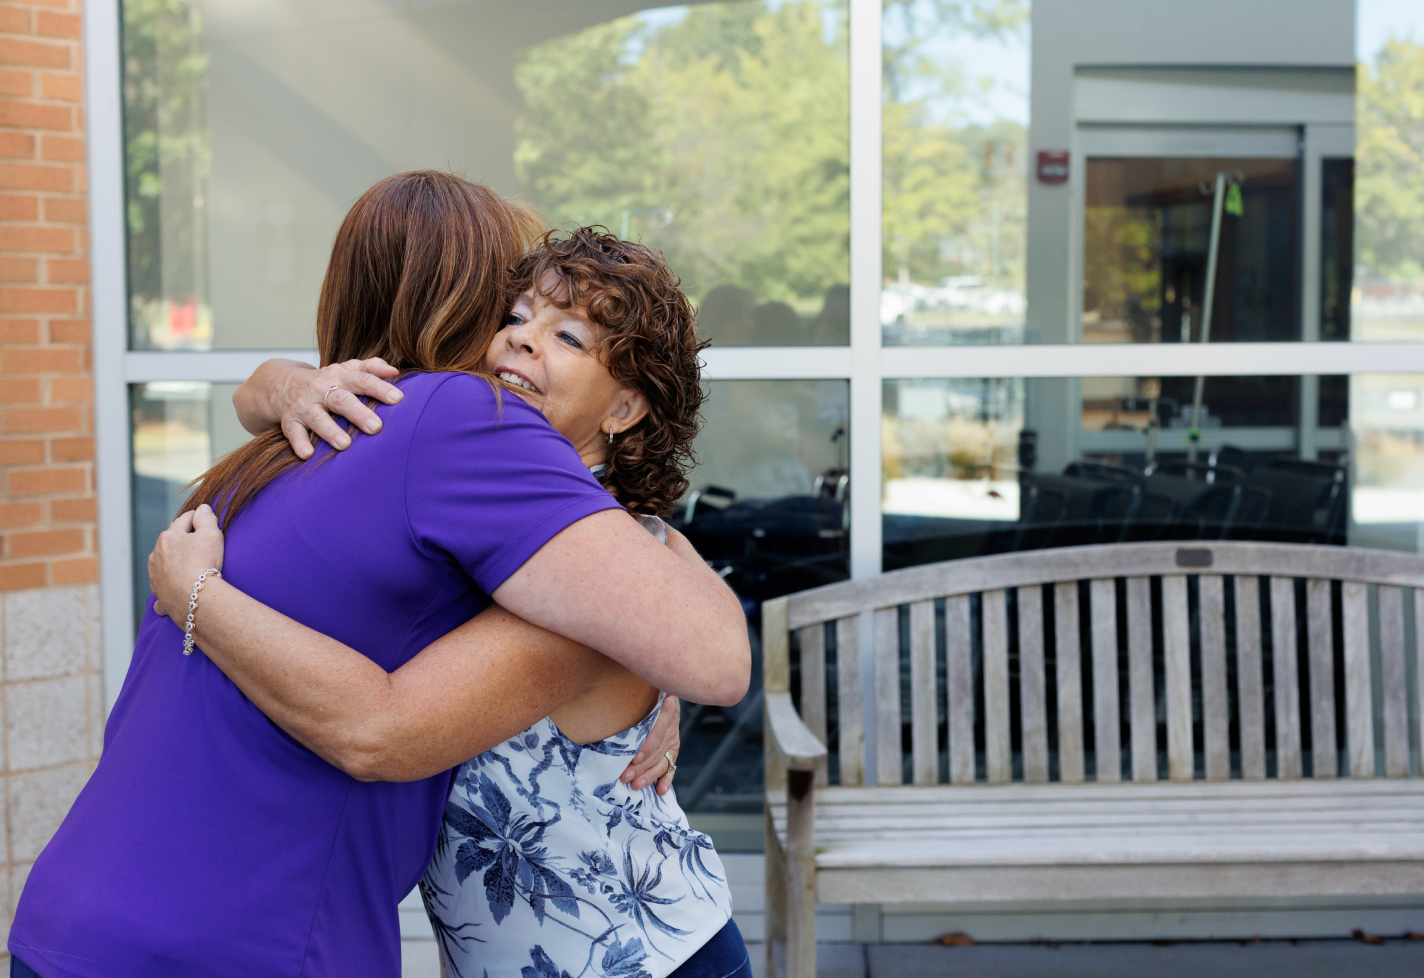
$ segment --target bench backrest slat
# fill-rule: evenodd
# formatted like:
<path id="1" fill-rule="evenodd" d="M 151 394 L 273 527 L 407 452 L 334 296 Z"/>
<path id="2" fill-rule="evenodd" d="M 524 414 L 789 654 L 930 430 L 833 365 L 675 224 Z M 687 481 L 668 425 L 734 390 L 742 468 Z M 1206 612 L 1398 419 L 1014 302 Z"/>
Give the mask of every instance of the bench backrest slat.
<path id="1" fill-rule="evenodd" d="M 1002 588 L 982 593 L 983 664 L 986 779 L 990 784 L 1005 783 L 1011 780 L 1012 772 L 1009 693 L 1008 629 L 1006 593 Z"/>
<path id="2" fill-rule="evenodd" d="M 1161 587 L 1164 651 L 1164 669 L 1168 751 L 1168 778 L 1175 781 L 1191 781 L 1194 775 L 1194 758 L 1192 730 L 1192 685 L 1187 586 L 1186 577 L 1179 575 L 1168 575 L 1161 578 Z"/>
<path id="3" fill-rule="evenodd" d="M 933 600 L 914 602 L 909 607 L 910 696 L 912 707 L 912 778 L 915 785 L 929 785 L 938 783 L 938 689 L 936 663 L 935 609 Z"/>
<path id="4" fill-rule="evenodd" d="M 1307 579 L 1307 615 L 1308 681 L 1310 692 L 1310 703 L 1313 776 L 1317 779 L 1338 777 L 1338 755 L 1335 704 L 1332 607 L 1331 581 L 1318 578 Z"/>
<path id="5" fill-rule="evenodd" d="M 1226 616 L 1224 582 L 1220 575 L 1201 575 L 1198 584 L 1199 600 L 1200 655 L 1204 773 L 1207 780 L 1229 780 L 1231 773 L 1230 744 L 1229 740 L 1230 724 L 1225 635 Z"/>
<path id="6" fill-rule="evenodd" d="M 801 692 L 801 716 L 808 729 L 824 744 L 827 738 L 826 649 L 824 623 L 802 627 L 799 631 Z M 822 765 L 816 772 L 816 784 L 827 784 L 827 767 Z"/>
<path id="7" fill-rule="evenodd" d="M 1345 581 L 1341 586 L 1343 648 L 1349 776 L 1355 778 L 1373 778 L 1375 774 L 1375 746 L 1367 597 L 1367 586 L 1361 582 Z"/>
<path id="8" fill-rule="evenodd" d="M 1424 744 L 1411 712 L 1424 716 L 1424 560 L 1417 556 L 1328 547 L 1213 542 L 1209 544 L 1124 544 L 979 558 L 901 571 L 765 602 L 763 620 L 767 691 L 797 691 L 802 717 L 817 738 L 831 738 L 831 764 L 816 778 L 848 786 L 873 782 L 883 786 L 1022 782 L 1194 781 L 1418 776 Z M 869 655 L 870 689 L 861 692 L 863 655 Z M 785 777 L 769 767 L 769 785 Z M 865 751 L 873 730 L 873 757 Z"/>
<path id="9" fill-rule="evenodd" d="M 1266 776 L 1266 753 L 1261 619 L 1260 614 L 1260 579 L 1254 575 L 1239 575 L 1234 578 L 1234 608 L 1236 619 L 1237 698 L 1239 715 L 1238 723 L 1242 779 L 1247 780 L 1263 780 Z"/>
<path id="10" fill-rule="evenodd" d="M 1295 603 L 1296 591 L 1294 578 L 1271 577 L 1270 596 L 1272 620 L 1273 675 L 1277 777 L 1283 779 L 1299 779 L 1303 774 L 1298 644 Z"/>
<path id="11" fill-rule="evenodd" d="M 874 611 L 874 692 L 877 757 L 877 783 L 881 785 L 900 785 L 902 781 L 902 747 L 901 726 L 899 630 L 898 609 L 893 607 Z"/>
<path id="12" fill-rule="evenodd" d="M 1133 782 L 1157 781 L 1156 710 L 1154 683 L 1152 629 L 1149 578 L 1136 577 L 1127 579 L 1127 613 L 1131 760 Z"/>
<path id="13" fill-rule="evenodd" d="M 946 701 L 948 716 L 949 777 L 952 784 L 974 783 L 976 775 L 974 732 L 974 700 L 970 596 L 956 595 L 945 599 L 946 667 Z"/>
<path id="14" fill-rule="evenodd" d="M 1079 586 L 1075 581 L 1054 584 L 1056 692 L 1058 733 L 1059 780 L 1065 783 L 1079 783 L 1085 780 L 1083 749 L 1081 646 L 1080 631 Z"/>
<path id="15" fill-rule="evenodd" d="M 1118 627 L 1116 582 L 1112 579 L 1095 579 L 1090 582 L 1090 604 L 1096 771 L 1095 780 L 1102 782 L 1118 782 L 1121 777 L 1121 737 L 1118 656 Z"/>
<path id="16" fill-rule="evenodd" d="M 1043 592 L 1041 586 L 1027 586 L 1017 588 L 1021 752 L 1022 756 L 1023 780 L 1027 783 L 1047 783 L 1049 775 L 1047 724 L 1047 707 L 1043 628 Z"/>
<path id="17" fill-rule="evenodd" d="M 1377 590 L 1381 658 L 1382 722 L 1385 743 L 1384 760 L 1386 777 L 1395 778 L 1409 776 L 1410 758 L 1408 726 L 1407 672 L 1405 658 L 1404 594 L 1401 588 L 1383 584 Z"/>
<path id="18" fill-rule="evenodd" d="M 839 784 L 857 787 L 863 783 L 864 731 L 860 646 L 860 614 L 840 618 L 836 621 L 837 661 Z"/>

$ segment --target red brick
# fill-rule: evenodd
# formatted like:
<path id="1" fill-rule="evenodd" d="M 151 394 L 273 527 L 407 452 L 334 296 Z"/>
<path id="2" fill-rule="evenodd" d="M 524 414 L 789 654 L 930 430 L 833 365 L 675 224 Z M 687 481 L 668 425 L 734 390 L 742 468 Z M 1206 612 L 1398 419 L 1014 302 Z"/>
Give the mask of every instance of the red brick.
<path id="1" fill-rule="evenodd" d="M 22 99 L 6 98 L 0 100 L 0 125 L 22 128 L 33 128 L 66 131 L 71 131 L 73 126 L 73 112 L 69 106 L 38 103 Z"/>
<path id="2" fill-rule="evenodd" d="M 44 213 L 44 219 L 48 222 L 71 223 L 84 223 L 88 221 L 87 201 L 83 198 L 61 197 L 47 197 L 43 199 Z"/>
<path id="3" fill-rule="evenodd" d="M 0 439 L 0 465 L 25 465 L 42 463 L 45 459 L 45 441 L 36 439 Z"/>
<path id="4" fill-rule="evenodd" d="M 77 297 L 73 288 L 57 288 L 0 288 L 0 312 L 59 313 L 73 313 L 77 311 Z"/>
<path id="5" fill-rule="evenodd" d="M 27 96 L 32 95 L 34 90 L 34 77 L 33 72 L 27 70 L 5 68 L 0 70 L 0 94 Z"/>
<path id="6" fill-rule="evenodd" d="M 75 403 L 90 403 L 93 399 L 93 384 L 90 378 L 82 376 L 73 377 L 57 377 L 50 380 L 50 394 L 48 402 L 52 404 Z"/>
<path id="7" fill-rule="evenodd" d="M 0 255 L 0 281 L 34 283 L 38 278 L 38 261 L 33 258 L 13 258 Z"/>
<path id="8" fill-rule="evenodd" d="M 61 523 L 84 522 L 91 522 L 97 519 L 97 501 L 93 496 L 84 498 L 53 499 L 50 504 L 50 513 L 52 522 Z"/>
<path id="9" fill-rule="evenodd" d="M 52 166 L 28 164 L 0 164 L 0 188 L 7 189 L 33 190 L 59 192 L 71 192 L 74 187 L 75 168 L 68 166 Z"/>
<path id="10" fill-rule="evenodd" d="M 51 565 L 51 577 L 53 585 L 68 585 L 97 583 L 99 579 L 99 566 L 96 556 L 61 560 L 55 560 Z"/>
<path id="11" fill-rule="evenodd" d="M 76 14 L 67 14 L 44 11 L 37 12 L 36 33 L 43 36 L 70 38 L 78 39 L 81 35 L 82 31 L 80 16 Z"/>
<path id="12" fill-rule="evenodd" d="M 32 28 L 29 10 L 18 7 L 0 7 L 0 32 L 24 34 L 32 34 Z"/>
<path id="13" fill-rule="evenodd" d="M 47 407 L 7 407 L 3 413 L 3 430 L 7 433 L 60 433 L 75 432 L 82 429 L 83 413 L 79 408 L 68 406 L 51 406 Z M 63 488 L 72 489 L 73 485 L 65 481 Z M 11 473 L 11 480 L 18 478 L 21 473 Z"/>
<path id="14" fill-rule="evenodd" d="M 41 96 L 49 99 L 64 100 L 77 102 L 82 100 L 84 94 L 82 76 L 76 73 L 47 73 L 40 74 L 40 88 Z"/>
<path id="15" fill-rule="evenodd" d="M 31 135 L 25 133 L 9 132 L 0 131 L 0 156 L 11 158 L 26 159 L 33 159 L 35 155 L 35 138 Z"/>
<path id="16" fill-rule="evenodd" d="M 91 461 L 95 458 L 94 440 L 90 437 L 58 438 L 51 440 L 50 445 L 51 457 L 56 461 Z"/>
<path id="17" fill-rule="evenodd" d="M 85 535 L 83 529 L 71 528 L 64 529 L 35 531 L 8 534 L 6 540 L 6 556 L 10 558 L 42 557 L 73 554 L 85 550 Z"/>
<path id="18" fill-rule="evenodd" d="M 25 40 L 9 37 L 0 37 L 0 63 L 9 66 L 28 66 L 63 69 L 70 69 L 72 64 L 71 53 L 72 45 Z"/>
<path id="19" fill-rule="evenodd" d="M 29 195 L 0 194 L 0 219 L 10 220 L 33 221 L 38 219 L 39 211 L 39 198 Z"/>
<path id="20" fill-rule="evenodd" d="M 79 162 L 83 160 L 85 154 L 84 141 L 82 137 L 61 136 L 46 134 L 43 139 L 41 154 L 43 159 L 51 161 L 72 162 Z"/>
<path id="21" fill-rule="evenodd" d="M 26 0 L 26 5 L 36 8 L 43 7 L 60 10 L 73 10 L 78 8 L 82 4 L 82 0 Z"/>
<path id="22" fill-rule="evenodd" d="M 28 564 L 0 566 L 0 591 L 28 589 L 45 586 L 45 565 L 41 563 L 30 563 Z"/>
<path id="23" fill-rule="evenodd" d="M 13 404 L 37 404 L 43 401 L 40 378 L 7 378 L 0 385 L 0 403 Z"/>
<path id="24" fill-rule="evenodd" d="M 51 320 L 49 327 L 50 342 L 57 343 L 89 343 L 91 339 L 91 328 L 90 321 L 86 319 L 66 320 Z"/>
<path id="25" fill-rule="evenodd" d="M 75 373 L 81 370 L 83 360 L 80 350 L 72 347 L 41 347 L 37 348 L 11 348 L 0 353 L 0 364 L 3 364 L 3 373 L 9 374 Z"/>
<path id="26" fill-rule="evenodd" d="M 87 260 L 50 258 L 46 263 L 46 278 L 49 283 L 76 283 L 87 284 L 89 280 L 89 264 Z"/>
<path id="27" fill-rule="evenodd" d="M 42 502 L 36 501 L 27 502 L 0 502 L 0 529 L 11 529 L 36 525 L 44 521 L 44 506 Z"/>
<path id="28" fill-rule="evenodd" d="M 11 496 L 40 495 L 61 492 L 73 493 L 89 491 L 87 469 L 80 467 L 62 468 L 23 469 L 9 471 L 7 481 Z"/>
<path id="29" fill-rule="evenodd" d="M 75 251 L 75 234 L 73 230 L 65 228 L 55 228 L 0 226 L 0 252 L 36 252 L 71 253 Z"/>

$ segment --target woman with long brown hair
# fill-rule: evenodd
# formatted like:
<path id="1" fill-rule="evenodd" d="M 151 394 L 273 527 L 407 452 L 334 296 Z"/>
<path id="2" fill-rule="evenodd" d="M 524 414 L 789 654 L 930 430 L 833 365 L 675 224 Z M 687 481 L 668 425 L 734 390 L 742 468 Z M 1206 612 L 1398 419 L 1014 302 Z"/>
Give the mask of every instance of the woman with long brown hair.
<path id="1" fill-rule="evenodd" d="M 356 202 L 338 233 L 317 316 L 323 362 L 381 356 L 402 372 L 400 404 L 381 408 L 382 434 L 301 462 L 277 433 L 255 439 L 207 473 L 192 504 L 210 503 L 228 529 L 221 576 L 206 568 L 193 585 L 184 629 L 148 608 L 130 670 L 108 723 L 103 760 L 29 877 L 10 935 L 10 951 L 43 978 L 187 978 L 194 975 L 300 978 L 392 978 L 399 973 L 398 902 L 426 869 L 451 783 L 449 771 L 402 782 L 369 782 L 336 768 L 273 725 L 204 654 L 192 655 L 194 627 L 227 582 L 281 614 L 343 643 L 390 672 L 495 601 L 451 655 L 490 669 L 491 686 L 518 692 L 464 705 L 499 716 L 511 735 L 587 686 L 601 672 L 593 648 L 660 689 L 706 702 L 735 703 L 746 689 L 750 657 L 740 604 L 683 540 L 656 543 L 591 476 L 575 450 L 534 408 L 475 375 L 504 312 L 501 274 L 522 252 L 527 225 L 517 210 L 484 189 L 445 174 L 419 172 L 384 180 Z M 633 402 L 615 391 L 607 412 L 615 425 Z"/>

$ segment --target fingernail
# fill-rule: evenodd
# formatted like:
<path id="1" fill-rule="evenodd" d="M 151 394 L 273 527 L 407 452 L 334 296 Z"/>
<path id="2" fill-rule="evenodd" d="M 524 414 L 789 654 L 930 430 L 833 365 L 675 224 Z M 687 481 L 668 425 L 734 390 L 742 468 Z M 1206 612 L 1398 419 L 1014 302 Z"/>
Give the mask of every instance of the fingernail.
<path id="1" fill-rule="evenodd" d="M 387 399 L 387 403 L 393 404 L 399 402 L 404 396 L 402 390 L 396 389 L 389 393 Z"/>
<path id="2" fill-rule="evenodd" d="M 343 450 L 350 446 L 350 437 L 342 436 L 337 441 L 336 447 Z"/>
<path id="3" fill-rule="evenodd" d="M 370 418 L 365 425 L 365 429 L 368 433 L 373 434 L 379 431 L 382 426 L 380 420 L 376 418 Z"/>

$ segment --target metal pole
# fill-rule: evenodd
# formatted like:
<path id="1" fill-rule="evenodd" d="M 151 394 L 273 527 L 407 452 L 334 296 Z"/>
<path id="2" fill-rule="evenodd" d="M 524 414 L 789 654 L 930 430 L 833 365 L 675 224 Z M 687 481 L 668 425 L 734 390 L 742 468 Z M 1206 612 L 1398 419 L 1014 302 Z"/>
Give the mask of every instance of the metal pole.
<path id="1" fill-rule="evenodd" d="M 1218 172 L 1215 176 L 1212 218 L 1204 294 L 1201 335 L 1200 343 L 1206 344 L 1209 339 L 1213 308 L 1226 178 L 1225 172 Z M 1195 382 L 1189 441 L 1188 461 L 1195 464 L 1200 438 L 1200 425 L 1205 376 L 1198 376 Z"/>

